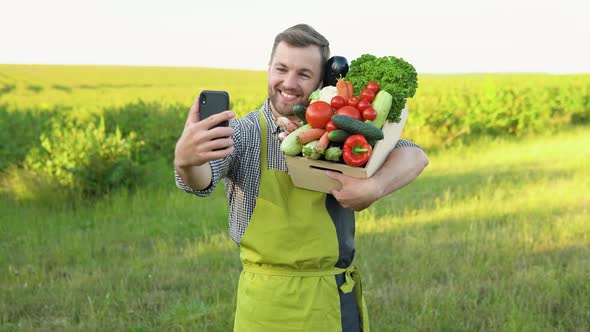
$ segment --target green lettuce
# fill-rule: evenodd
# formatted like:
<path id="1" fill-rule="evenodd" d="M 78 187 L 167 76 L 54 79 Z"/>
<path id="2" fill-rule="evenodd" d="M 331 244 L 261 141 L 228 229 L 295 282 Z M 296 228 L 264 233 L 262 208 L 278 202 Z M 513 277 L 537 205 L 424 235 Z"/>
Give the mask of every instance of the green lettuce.
<path id="1" fill-rule="evenodd" d="M 409 63 L 401 58 L 390 56 L 379 57 L 369 54 L 364 54 L 351 62 L 349 70 L 345 78 L 346 81 L 350 81 L 353 86 L 355 95 L 359 96 L 367 83 L 373 81 L 378 83 L 381 89 L 386 91 L 393 96 L 392 106 L 386 119 L 391 122 L 400 122 L 401 111 L 405 106 L 407 99 L 415 95 L 418 85 L 417 73 L 414 67 Z"/>

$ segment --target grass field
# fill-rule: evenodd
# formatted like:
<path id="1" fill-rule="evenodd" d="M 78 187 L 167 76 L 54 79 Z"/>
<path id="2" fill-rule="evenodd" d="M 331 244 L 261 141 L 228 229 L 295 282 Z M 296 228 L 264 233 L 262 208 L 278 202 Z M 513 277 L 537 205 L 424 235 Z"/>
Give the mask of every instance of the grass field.
<path id="1" fill-rule="evenodd" d="M 587 169 L 590 164 L 590 128 L 578 128 L 555 136 L 540 136 L 515 140 L 483 140 L 480 144 L 454 148 L 431 156 L 431 164 L 417 181 L 358 214 L 358 256 L 374 331 L 587 331 L 590 327 L 590 177 Z M 158 180 L 132 193 L 123 191 L 95 202 L 76 202 L 48 207 L 26 202 L 2 201 L 0 228 L 0 330 L 11 330 L 226 331 L 231 330 L 236 284 L 240 269 L 238 250 L 227 235 L 226 209 L 222 189 L 208 199 L 199 199 L 175 189 L 169 165 L 156 165 Z"/>
<path id="2" fill-rule="evenodd" d="M 0 65 L 0 312 L 0 331 L 231 331 L 237 282 L 240 271 L 239 251 L 228 235 L 227 208 L 222 185 L 209 198 L 198 198 L 175 188 L 170 155 L 192 99 L 200 89 L 228 89 L 239 116 L 259 105 L 265 94 L 264 72 L 210 70 L 206 69 Z M 357 214 L 357 264 L 361 271 L 373 331 L 589 331 L 590 325 L 590 127 L 585 119 L 589 117 L 590 77 L 490 76 L 424 76 L 414 107 L 422 119 L 436 118 L 450 135 L 443 146 L 434 138 L 428 141 L 430 164 L 416 181 Z M 27 170 L 23 163 L 55 116 L 71 120 L 87 118 L 94 114 L 105 114 L 111 135 L 115 124 L 126 133 L 133 131 L 151 147 L 139 161 L 144 174 L 133 187 L 86 199 L 53 189 Z M 577 94 L 551 105 L 552 119 L 524 128 L 538 101 L 552 99 L 552 93 L 573 93 Z M 481 117 L 466 125 L 453 120 L 477 104 Z M 477 134 L 471 134 L 487 120 L 484 112 L 497 112 L 495 124 Z M 408 138 L 420 143 L 427 141 L 416 121 Z M 501 94 L 515 104 L 487 104 L 485 100 Z M 518 126 L 499 123 L 512 115 Z M 531 111 L 519 120 L 519 105 Z M 57 131 L 51 142 L 56 145 L 63 133 Z M 502 135 L 504 128 L 523 129 Z M 556 124 L 538 131 L 535 125 Z"/>

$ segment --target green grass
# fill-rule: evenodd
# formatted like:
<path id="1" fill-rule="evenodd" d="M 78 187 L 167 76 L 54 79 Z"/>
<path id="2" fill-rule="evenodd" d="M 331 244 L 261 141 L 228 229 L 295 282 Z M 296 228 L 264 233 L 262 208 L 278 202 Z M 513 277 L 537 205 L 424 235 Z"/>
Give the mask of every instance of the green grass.
<path id="1" fill-rule="evenodd" d="M 240 270 L 239 251 L 228 236 L 227 211 L 222 185 L 211 198 L 196 198 L 175 188 L 171 165 L 173 148 L 193 98 L 202 89 L 225 89 L 231 94 L 232 108 L 241 116 L 260 105 L 266 96 L 266 72 L 189 68 L 0 65 L 0 317 L 0 331 L 231 331 L 236 287 Z M 408 102 L 412 113 L 403 135 L 429 148 L 431 164 L 415 182 L 358 214 L 357 235 L 358 259 L 374 331 L 590 331 L 590 163 L 590 129 L 588 125 L 590 75 L 421 75 L 418 94 Z M 23 160 L 39 143 L 40 134 L 49 132 L 54 119 L 91 121 L 96 114 L 104 116 L 109 133 L 118 125 L 125 133 L 136 132 L 148 147 L 141 155 L 141 169 L 145 171 L 136 188 L 122 189 L 102 198 L 80 200 L 77 192 L 60 192 L 23 167 Z M 505 138 L 480 138 L 485 133 Z M 546 132 L 537 136 L 526 136 L 532 132 Z"/>
<path id="2" fill-rule="evenodd" d="M 467 147 L 454 148 L 431 157 L 429 169 L 414 183 L 380 202 L 370 210 L 362 213 L 359 228 L 359 256 L 363 270 L 371 271 L 366 282 L 368 301 L 379 330 L 428 330 L 585 331 L 590 328 L 590 278 L 590 178 L 587 168 L 590 163 L 590 131 L 586 128 L 558 135 L 517 140 L 491 140 Z"/>
<path id="3" fill-rule="evenodd" d="M 482 139 L 477 143 L 441 150 L 430 156 L 431 164 L 416 181 L 358 214 L 357 237 L 357 256 L 374 331 L 586 331 L 590 329 L 590 193 L 590 127 L 580 127 L 556 135 L 525 137 L 518 139 Z M 227 234 L 226 206 L 222 186 L 209 198 L 196 198 L 175 188 L 171 166 L 162 163 L 153 165 L 151 181 L 133 191 L 120 191 L 96 201 L 72 202 L 1 199 L 0 204 L 0 330 L 113 331 L 231 331 L 235 292 L 240 269 L 239 252 Z"/>

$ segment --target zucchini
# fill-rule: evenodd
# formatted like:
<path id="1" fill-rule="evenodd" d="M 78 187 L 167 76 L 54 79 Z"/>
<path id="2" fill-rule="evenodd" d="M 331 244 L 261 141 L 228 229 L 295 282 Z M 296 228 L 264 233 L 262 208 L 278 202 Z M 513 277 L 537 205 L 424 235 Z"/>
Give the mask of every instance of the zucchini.
<path id="1" fill-rule="evenodd" d="M 316 146 L 319 142 L 319 140 L 315 140 L 313 141 L 309 142 L 303 146 L 302 151 L 302 155 L 306 158 L 316 160 L 320 158 L 322 154 L 314 151 Z"/>
<path id="2" fill-rule="evenodd" d="M 374 126 L 378 128 L 382 128 L 386 120 L 391 108 L 393 102 L 393 98 L 391 94 L 384 90 L 380 90 L 375 97 L 371 105 L 375 110 L 377 112 L 377 116 L 373 122 Z"/>
<path id="3" fill-rule="evenodd" d="M 351 135 L 350 133 L 346 131 L 341 129 L 336 129 L 338 130 L 333 130 L 328 133 L 328 137 L 331 142 L 338 143 L 342 143 L 345 141 L 347 137 Z"/>
<path id="4" fill-rule="evenodd" d="M 374 126 L 352 118 L 347 116 L 335 114 L 331 118 L 335 125 L 339 128 L 347 131 L 354 134 L 362 134 L 365 138 L 378 140 L 383 139 L 384 135 L 382 130 Z"/>
<path id="5" fill-rule="evenodd" d="M 340 147 L 336 146 L 335 146 L 327 149 L 324 153 L 324 158 L 329 161 L 333 161 L 336 162 L 340 161 L 340 159 L 342 155 L 342 150 Z"/>
<path id="6" fill-rule="evenodd" d="M 290 133 L 281 143 L 280 149 L 285 155 L 292 156 L 296 156 L 302 152 L 303 144 L 300 144 L 297 140 L 297 134 L 300 132 L 311 129 L 311 125 L 307 124 L 300 127 L 296 130 Z"/>
<path id="7" fill-rule="evenodd" d="M 306 110 L 306 106 L 302 104 L 295 104 L 293 108 L 293 112 L 297 117 L 303 121 L 303 124 L 307 124 L 305 116 Z"/>

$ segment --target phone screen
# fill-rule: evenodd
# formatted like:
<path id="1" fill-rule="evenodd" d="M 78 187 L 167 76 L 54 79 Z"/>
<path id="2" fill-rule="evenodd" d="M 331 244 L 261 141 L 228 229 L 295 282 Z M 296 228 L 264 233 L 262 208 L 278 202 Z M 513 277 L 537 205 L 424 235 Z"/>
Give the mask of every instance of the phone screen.
<path id="1" fill-rule="evenodd" d="M 229 110 L 229 94 L 225 91 L 204 90 L 200 94 L 200 119 L 202 120 L 210 116 L 224 111 Z M 225 121 L 216 126 L 227 126 L 229 125 L 228 121 Z"/>

